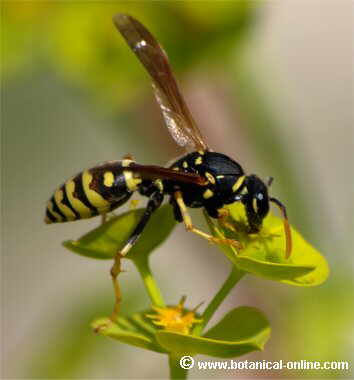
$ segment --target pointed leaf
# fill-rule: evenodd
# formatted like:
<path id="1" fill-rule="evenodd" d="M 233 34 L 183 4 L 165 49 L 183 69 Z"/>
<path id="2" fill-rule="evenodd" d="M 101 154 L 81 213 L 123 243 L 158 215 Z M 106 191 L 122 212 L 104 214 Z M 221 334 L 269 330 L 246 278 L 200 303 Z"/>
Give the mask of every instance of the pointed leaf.
<path id="1" fill-rule="evenodd" d="M 112 322 L 112 320 L 108 318 L 103 318 L 95 320 L 92 324 L 92 327 L 96 333 L 115 339 L 123 343 L 156 352 L 166 352 L 156 343 L 155 336 L 156 328 L 152 324 L 145 316 L 146 312 L 137 313 L 130 317 L 119 317 L 116 322 Z"/>
<path id="2" fill-rule="evenodd" d="M 122 248 L 132 232 L 145 210 L 141 208 L 129 211 L 113 218 L 83 236 L 78 240 L 72 240 L 66 241 L 62 244 L 70 250 L 81 255 L 98 259 L 112 259 L 118 250 Z M 171 206 L 165 205 L 157 210 L 151 218 L 137 243 L 131 250 L 127 256 L 129 258 L 137 254 L 142 256 L 150 253 L 168 237 L 176 223 L 173 216 Z"/>
<path id="3" fill-rule="evenodd" d="M 256 234 L 247 234 L 248 226 L 244 208 L 242 204 L 236 203 L 228 207 L 230 214 L 230 223 L 234 226 L 235 232 L 220 225 L 216 227 L 208 220 L 209 226 L 212 232 L 215 236 L 232 238 L 238 240 L 243 244 L 244 248 L 238 252 L 232 247 L 224 245 L 220 247 L 228 258 L 239 268 L 249 273 L 269 279 L 294 285 L 305 286 L 312 286 L 317 285 L 325 281 L 328 276 L 328 266 L 326 261 L 317 250 L 304 240 L 300 233 L 291 227 L 293 245 L 291 255 L 289 259 L 285 259 L 285 241 L 283 227 L 283 220 L 269 213 L 263 222 L 262 230 Z"/>
<path id="4" fill-rule="evenodd" d="M 182 355 L 190 355 L 203 354 L 218 357 L 227 358 L 240 356 L 249 352 L 257 350 L 262 350 L 270 335 L 270 327 L 268 322 L 261 312 L 254 308 L 248 307 L 241 307 L 231 311 L 203 337 L 175 333 L 159 330 L 156 334 L 156 338 L 160 345 L 170 352 Z"/>
<path id="5" fill-rule="evenodd" d="M 257 309 L 253 307 L 241 306 L 230 311 L 216 324 L 206 333 L 203 335 L 208 338 L 226 340 L 239 341 L 252 339 L 262 347 L 265 342 L 262 337 L 270 332 L 270 328 L 269 323 L 265 316 Z"/>

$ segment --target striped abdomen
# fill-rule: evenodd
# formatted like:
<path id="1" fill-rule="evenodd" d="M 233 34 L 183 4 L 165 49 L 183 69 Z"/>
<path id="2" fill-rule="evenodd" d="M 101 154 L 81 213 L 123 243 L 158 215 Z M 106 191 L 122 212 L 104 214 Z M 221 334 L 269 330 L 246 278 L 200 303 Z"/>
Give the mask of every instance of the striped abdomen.
<path id="1" fill-rule="evenodd" d="M 45 222 L 50 223 L 72 221 L 85 218 L 89 218 L 100 214 L 104 214 L 116 208 L 126 202 L 137 188 L 141 181 L 138 175 L 128 170 L 129 164 L 133 162 L 127 159 L 122 161 L 111 161 L 84 171 L 64 183 L 61 187 L 57 189 L 52 197 L 48 202 L 46 211 Z"/>

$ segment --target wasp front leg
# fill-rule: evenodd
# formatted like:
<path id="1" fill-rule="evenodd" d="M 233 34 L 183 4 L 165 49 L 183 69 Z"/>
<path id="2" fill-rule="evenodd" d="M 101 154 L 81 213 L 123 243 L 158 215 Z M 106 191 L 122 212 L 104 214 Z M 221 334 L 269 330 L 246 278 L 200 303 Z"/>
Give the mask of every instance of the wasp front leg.
<path id="1" fill-rule="evenodd" d="M 217 218 L 220 225 L 227 229 L 233 231 L 231 232 L 236 232 L 236 230 L 234 226 L 229 222 L 229 215 L 230 215 L 229 211 L 225 208 L 222 208 L 218 210 L 218 214 Z"/>
<path id="2" fill-rule="evenodd" d="M 219 244 L 231 245 L 238 249 L 242 249 L 242 244 L 236 240 L 224 238 L 218 238 L 204 232 L 194 227 L 186 206 L 183 199 L 182 192 L 178 191 L 174 193 L 174 198 L 179 209 L 182 219 L 187 230 L 192 232 L 204 238 L 212 243 Z"/>
<path id="3" fill-rule="evenodd" d="M 111 316 L 111 320 L 114 321 L 117 317 L 119 313 L 120 309 L 121 297 L 122 299 L 120 287 L 117 279 L 119 274 L 122 272 L 121 265 L 121 261 L 128 253 L 138 240 L 146 226 L 151 216 L 156 209 L 159 208 L 163 200 L 163 194 L 159 192 L 154 192 L 150 198 L 144 213 L 140 220 L 131 234 L 123 248 L 117 252 L 114 258 L 114 263 L 111 269 L 111 275 L 114 289 L 115 297 L 115 303 L 114 310 Z"/>

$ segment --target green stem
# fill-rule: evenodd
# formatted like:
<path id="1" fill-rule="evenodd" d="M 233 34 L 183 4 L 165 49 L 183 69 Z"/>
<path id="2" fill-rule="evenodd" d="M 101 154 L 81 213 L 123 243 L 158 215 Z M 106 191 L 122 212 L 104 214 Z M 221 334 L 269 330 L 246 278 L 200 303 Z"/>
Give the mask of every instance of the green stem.
<path id="1" fill-rule="evenodd" d="M 186 379 L 188 374 L 187 370 L 181 367 L 180 362 L 180 360 L 183 355 L 178 356 L 174 354 L 170 354 L 169 357 L 170 378 L 171 379 Z"/>
<path id="2" fill-rule="evenodd" d="M 134 260 L 133 261 L 141 276 L 145 287 L 153 305 L 159 307 L 165 307 L 165 303 L 162 296 L 161 292 L 152 274 L 149 264 L 148 259 L 144 259 Z"/>
<path id="3" fill-rule="evenodd" d="M 232 269 L 230 274 L 218 292 L 214 297 L 206 308 L 201 317 L 202 322 L 196 326 L 193 332 L 196 335 L 201 335 L 204 328 L 208 323 L 214 314 L 217 309 L 227 296 L 233 288 L 245 274 L 245 272 L 241 271 L 233 264 Z"/>

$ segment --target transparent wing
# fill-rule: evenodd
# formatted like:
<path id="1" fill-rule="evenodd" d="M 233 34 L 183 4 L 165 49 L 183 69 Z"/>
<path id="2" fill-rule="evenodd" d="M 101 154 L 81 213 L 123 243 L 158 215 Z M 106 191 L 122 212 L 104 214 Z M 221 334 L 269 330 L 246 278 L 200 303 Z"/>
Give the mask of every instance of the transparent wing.
<path id="1" fill-rule="evenodd" d="M 113 20 L 115 25 L 152 78 L 155 96 L 160 107 L 166 124 L 172 136 L 178 145 L 185 147 L 190 146 L 197 150 L 207 150 L 208 148 L 181 94 L 173 74 L 166 54 L 152 34 L 139 22 L 131 16 L 124 14 L 117 14 Z"/>
<path id="2" fill-rule="evenodd" d="M 132 171 L 141 175 L 143 179 L 149 179 L 153 180 L 158 179 L 168 180 L 178 182 L 203 186 L 207 183 L 205 179 L 197 174 L 191 173 L 180 172 L 172 169 L 158 166 L 148 165 L 140 165 L 135 163 L 131 163 L 128 167 L 122 168 L 122 170 L 127 170 Z"/>

